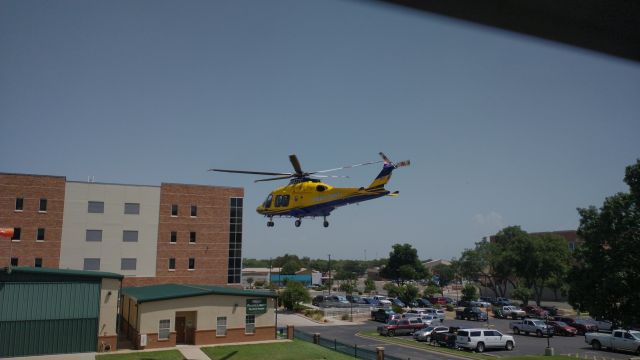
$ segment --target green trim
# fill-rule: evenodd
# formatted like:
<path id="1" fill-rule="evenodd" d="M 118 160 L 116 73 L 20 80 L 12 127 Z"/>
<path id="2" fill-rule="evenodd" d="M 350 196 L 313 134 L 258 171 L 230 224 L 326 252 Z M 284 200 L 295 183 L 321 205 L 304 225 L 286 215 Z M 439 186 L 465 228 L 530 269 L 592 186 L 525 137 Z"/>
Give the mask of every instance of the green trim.
<path id="1" fill-rule="evenodd" d="M 77 270 L 69 269 L 45 268 L 24 267 L 20 266 L 21 267 L 11 267 L 10 272 L 21 273 L 39 274 L 60 275 L 77 276 L 97 278 L 103 278 L 122 279 L 125 277 L 123 275 L 115 273 L 94 271 Z M 4 272 L 8 274 L 9 272 L 9 268 L 5 267 Z"/>
<path id="2" fill-rule="evenodd" d="M 251 291 L 233 288 L 218 286 L 200 285 L 165 284 L 140 287 L 132 287 L 122 288 L 122 294 L 126 295 L 134 299 L 139 303 L 172 299 L 188 297 L 210 295 L 225 295 L 234 296 L 255 297 L 276 298 L 277 294 L 270 292 Z"/>

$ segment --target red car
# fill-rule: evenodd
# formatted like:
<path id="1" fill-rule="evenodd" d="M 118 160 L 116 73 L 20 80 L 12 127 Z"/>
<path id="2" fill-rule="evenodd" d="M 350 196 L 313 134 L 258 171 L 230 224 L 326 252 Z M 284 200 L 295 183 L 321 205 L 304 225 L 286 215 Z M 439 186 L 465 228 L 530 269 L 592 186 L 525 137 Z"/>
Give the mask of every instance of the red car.
<path id="1" fill-rule="evenodd" d="M 441 296 L 439 297 L 430 297 L 428 300 L 434 305 L 441 305 L 443 306 L 447 304 L 446 298 Z"/>
<path id="2" fill-rule="evenodd" d="M 547 317 L 548 316 L 548 312 L 540 307 L 538 306 L 532 305 L 528 305 L 521 308 L 526 312 L 527 316 L 537 318 L 543 319 Z"/>
<path id="3" fill-rule="evenodd" d="M 548 324 L 553 327 L 555 335 L 571 336 L 575 336 L 577 333 L 577 329 L 561 321 L 549 321 Z"/>

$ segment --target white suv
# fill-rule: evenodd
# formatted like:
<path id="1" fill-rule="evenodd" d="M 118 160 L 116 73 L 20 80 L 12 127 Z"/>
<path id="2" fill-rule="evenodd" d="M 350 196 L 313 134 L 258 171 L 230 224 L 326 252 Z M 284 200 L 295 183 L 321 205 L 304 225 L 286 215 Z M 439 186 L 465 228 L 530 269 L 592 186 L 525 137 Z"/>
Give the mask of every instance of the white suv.
<path id="1" fill-rule="evenodd" d="M 456 347 L 472 350 L 474 349 L 478 352 L 482 352 L 486 349 L 491 348 L 503 348 L 509 351 L 513 350 L 515 343 L 514 338 L 509 335 L 505 335 L 496 330 L 482 329 L 461 329 L 457 331 L 456 342 Z"/>

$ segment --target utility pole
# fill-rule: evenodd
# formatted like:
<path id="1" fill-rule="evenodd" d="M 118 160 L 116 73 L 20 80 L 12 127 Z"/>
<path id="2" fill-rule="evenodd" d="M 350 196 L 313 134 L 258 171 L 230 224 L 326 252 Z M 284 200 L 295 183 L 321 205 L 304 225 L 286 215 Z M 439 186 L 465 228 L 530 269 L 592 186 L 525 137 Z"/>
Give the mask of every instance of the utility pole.
<path id="1" fill-rule="evenodd" d="M 331 284 L 332 281 L 331 276 L 331 254 L 328 254 L 328 271 L 329 279 L 328 277 L 329 289 L 329 296 L 331 293 Z"/>

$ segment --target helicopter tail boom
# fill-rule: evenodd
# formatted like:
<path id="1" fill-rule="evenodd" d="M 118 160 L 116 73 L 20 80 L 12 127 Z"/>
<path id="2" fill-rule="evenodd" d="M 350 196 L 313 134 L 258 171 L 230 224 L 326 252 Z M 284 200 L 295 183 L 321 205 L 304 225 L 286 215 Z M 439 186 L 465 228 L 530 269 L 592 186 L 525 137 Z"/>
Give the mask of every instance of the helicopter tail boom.
<path id="1" fill-rule="evenodd" d="M 384 153 L 380 152 L 379 155 L 383 158 L 384 162 L 383 169 L 374 180 L 366 189 L 370 189 L 383 188 L 385 184 L 389 181 L 392 173 L 396 168 L 408 166 L 410 165 L 410 161 L 408 160 L 401 161 L 397 163 L 393 163 Z"/>

